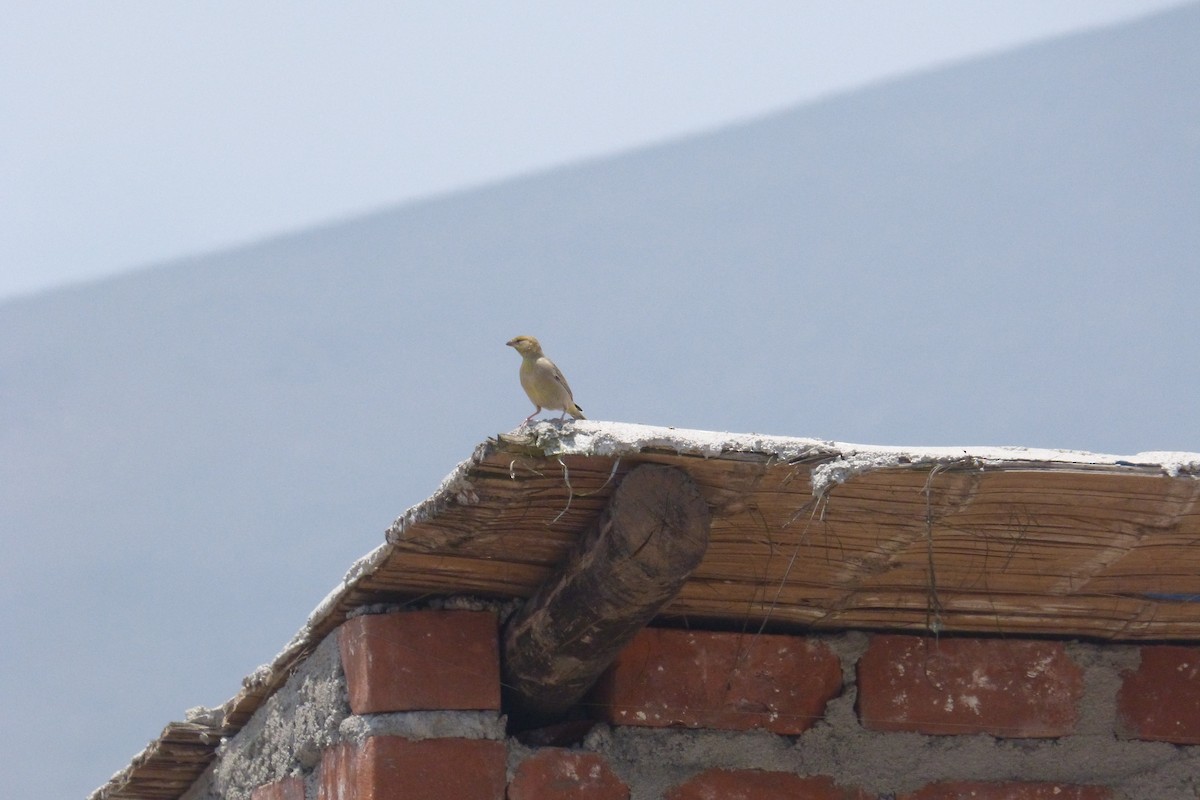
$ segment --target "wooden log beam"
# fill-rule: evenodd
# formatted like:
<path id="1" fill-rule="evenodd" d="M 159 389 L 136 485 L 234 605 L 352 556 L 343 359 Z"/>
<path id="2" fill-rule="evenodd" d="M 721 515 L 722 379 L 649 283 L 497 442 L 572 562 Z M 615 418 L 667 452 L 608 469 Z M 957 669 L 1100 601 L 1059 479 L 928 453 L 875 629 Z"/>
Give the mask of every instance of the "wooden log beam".
<path id="1" fill-rule="evenodd" d="M 679 592 L 689 575 L 699 564 L 707 548 L 711 513 L 697 486 L 683 469 L 647 463 L 632 470 L 615 491 L 608 504 L 575 545 L 566 561 L 507 624 L 504 636 L 503 676 L 511 715 L 528 722 L 561 715 L 578 702 L 617 655 L 621 648 Z"/>

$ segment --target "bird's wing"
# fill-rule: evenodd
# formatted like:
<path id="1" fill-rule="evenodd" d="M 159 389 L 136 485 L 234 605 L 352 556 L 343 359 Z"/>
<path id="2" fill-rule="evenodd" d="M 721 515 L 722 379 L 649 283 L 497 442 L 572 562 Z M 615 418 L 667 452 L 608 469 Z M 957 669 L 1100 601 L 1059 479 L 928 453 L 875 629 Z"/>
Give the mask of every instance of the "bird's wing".
<path id="1" fill-rule="evenodd" d="M 573 399 L 573 394 L 567 382 L 560 369 L 553 362 L 548 359 L 546 359 L 550 371 L 551 377 L 565 389 L 569 398 Z"/>

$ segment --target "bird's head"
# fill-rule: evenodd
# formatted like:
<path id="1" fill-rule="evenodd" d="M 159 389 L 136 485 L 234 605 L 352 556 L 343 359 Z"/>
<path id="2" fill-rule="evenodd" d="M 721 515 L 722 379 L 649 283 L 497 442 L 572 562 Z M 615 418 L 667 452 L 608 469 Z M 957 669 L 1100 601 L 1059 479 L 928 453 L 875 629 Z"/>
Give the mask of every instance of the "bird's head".
<path id="1" fill-rule="evenodd" d="M 542 353 L 540 344 L 537 339 L 531 336 L 522 335 L 514 338 L 507 342 L 507 346 L 513 347 L 519 353 L 523 356 L 539 355 Z"/>

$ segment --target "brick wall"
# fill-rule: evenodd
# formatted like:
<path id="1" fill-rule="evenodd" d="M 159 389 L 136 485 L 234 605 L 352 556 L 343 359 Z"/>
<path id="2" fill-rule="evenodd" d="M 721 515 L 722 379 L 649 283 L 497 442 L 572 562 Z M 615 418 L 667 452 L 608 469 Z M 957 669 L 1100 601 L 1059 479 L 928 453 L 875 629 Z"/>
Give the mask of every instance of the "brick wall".
<path id="1" fill-rule="evenodd" d="M 355 617 L 336 632 L 349 709 L 341 740 L 252 790 L 252 800 L 386 800 L 392 798 L 527 800 L 532 798 L 815 799 L 869 798 L 1015 800 L 1167 800 L 1200 797 L 1200 647 L 1096 645 L 1050 641 L 850 634 L 805 637 L 647 628 L 624 650 L 584 705 L 598 725 L 574 747 L 530 747 L 502 734 L 497 616 L 489 611 L 420 611 Z"/>

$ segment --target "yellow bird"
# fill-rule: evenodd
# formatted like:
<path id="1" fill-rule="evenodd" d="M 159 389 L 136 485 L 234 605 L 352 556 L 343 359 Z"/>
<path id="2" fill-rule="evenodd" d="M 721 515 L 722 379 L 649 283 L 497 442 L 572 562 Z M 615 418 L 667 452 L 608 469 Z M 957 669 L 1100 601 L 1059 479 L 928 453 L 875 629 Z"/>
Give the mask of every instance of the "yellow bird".
<path id="1" fill-rule="evenodd" d="M 521 335 L 505 343 L 513 348 L 523 357 L 519 372 L 521 385 L 537 409 L 520 424 L 524 425 L 544 409 L 562 410 L 563 414 L 559 419 L 565 419 L 567 413 L 577 419 L 585 419 L 582 409 L 574 402 L 572 392 L 561 371 L 543 352 L 540 344 L 535 337 Z"/>

